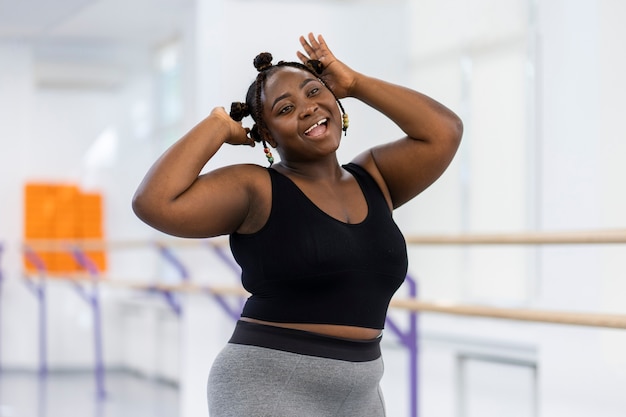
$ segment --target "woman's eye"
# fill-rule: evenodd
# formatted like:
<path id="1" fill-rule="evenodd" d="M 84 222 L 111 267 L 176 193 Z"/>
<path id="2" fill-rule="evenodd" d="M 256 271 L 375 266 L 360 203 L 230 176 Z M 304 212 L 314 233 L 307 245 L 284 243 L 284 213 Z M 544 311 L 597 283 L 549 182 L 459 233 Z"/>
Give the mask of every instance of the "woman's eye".
<path id="1" fill-rule="evenodd" d="M 311 89 L 309 93 L 310 96 L 313 95 L 317 94 L 319 92 L 319 88 L 316 87 L 316 88 Z"/>
<path id="2" fill-rule="evenodd" d="M 286 106 L 280 109 L 279 113 L 282 114 L 286 113 L 290 110 L 291 110 L 292 105 L 291 107 L 291 105 L 287 105 L 289 106 Z"/>

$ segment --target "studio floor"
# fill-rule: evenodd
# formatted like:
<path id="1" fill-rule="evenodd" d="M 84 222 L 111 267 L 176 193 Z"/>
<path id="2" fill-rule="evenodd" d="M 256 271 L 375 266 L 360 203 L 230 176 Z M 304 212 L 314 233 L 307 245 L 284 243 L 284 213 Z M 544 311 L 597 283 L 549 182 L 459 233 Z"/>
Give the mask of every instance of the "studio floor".
<path id="1" fill-rule="evenodd" d="M 179 417 L 179 392 L 177 387 L 167 383 L 148 379 L 123 371 L 107 371 L 104 399 L 99 399 L 93 372 L 50 372 L 46 378 L 40 378 L 38 374 L 33 372 L 1 371 L 0 376 L 0 417 L 133 417 L 140 416 L 163 417 Z"/>
<path id="2" fill-rule="evenodd" d="M 107 370 L 104 379 L 104 397 L 100 398 L 94 372 L 89 370 L 79 371 L 50 371 L 44 379 L 35 371 L 19 371 L 7 369 L 0 369 L 0 417 L 136 417 L 140 416 L 159 417 L 181 417 L 181 398 L 179 387 L 173 383 L 144 377 L 128 371 L 116 370 Z M 387 343 L 385 347 L 385 376 L 381 383 L 389 416 L 404 416 L 408 415 L 406 360 L 406 352 L 392 343 Z M 209 416 L 207 410 L 202 415 Z M 204 397 L 199 400 L 204 404 Z"/>

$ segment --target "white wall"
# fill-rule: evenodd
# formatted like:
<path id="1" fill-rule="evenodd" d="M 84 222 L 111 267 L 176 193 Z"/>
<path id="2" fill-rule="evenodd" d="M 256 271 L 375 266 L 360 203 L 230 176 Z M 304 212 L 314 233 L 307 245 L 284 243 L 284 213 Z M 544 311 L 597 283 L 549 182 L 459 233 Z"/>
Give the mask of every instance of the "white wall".
<path id="1" fill-rule="evenodd" d="M 626 35 L 617 21 L 626 16 L 626 7 L 618 1 L 485 1 L 414 2 L 417 36 L 412 36 L 415 74 L 435 96 L 443 94 L 460 110 L 467 129 L 458 157 L 443 179 L 411 204 L 412 220 L 404 224 L 413 233 L 474 231 L 615 229 L 624 227 L 624 170 L 617 161 L 624 155 L 621 129 L 626 83 L 623 79 L 625 52 L 618 42 Z M 421 318 L 422 338 L 421 408 L 424 415 L 620 415 L 626 407 L 617 387 L 624 384 L 624 332 L 549 325 L 536 325 L 425 315 Z M 412 267 L 420 277 L 421 294 L 424 298 L 578 311 L 624 313 L 624 245 L 590 246 L 553 246 L 537 250 L 491 247 L 476 249 L 413 248 Z M 471 377 L 463 379 L 459 357 L 479 356 L 495 367 L 473 367 Z M 536 408 L 508 407 L 528 395 L 536 401 Z M 510 382 L 518 387 L 494 396 L 494 387 L 505 388 Z M 487 78 L 476 78 L 478 68 Z M 448 84 L 438 74 L 444 74 L 451 80 Z M 446 20 L 450 25 L 434 24 Z"/>
<path id="2" fill-rule="evenodd" d="M 151 59 L 146 51 L 135 51 L 135 60 L 148 62 L 133 69 L 123 84 L 114 89 L 97 86 L 70 88 L 43 86 L 36 83 L 37 62 L 35 45 L 24 43 L 1 43 L 0 48 L 0 131 L 3 149 L 0 153 L 1 187 L 5 199 L 0 220 L 0 238 L 5 249 L 1 260 L 4 282 L 2 288 L 2 313 L 0 325 L 0 360 L 5 369 L 37 369 L 40 364 L 38 303 L 35 295 L 30 292 L 22 280 L 22 261 L 21 257 L 23 184 L 28 181 L 77 184 L 85 191 L 98 190 L 105 196 L 105 235 L 110 239 L 135 238 L 153 233 L 137 220 L 130 209 L 130 199 L 134 189 L 145 172 L 144 165 L 153 160 L 154 150 L 149 140 L 134 130 L 133 110 L 139 102 L 147 103 L 149 113 L 153 94 Z M 82 369 L 92 367 L 94 360 L 91 309 L 69 283 L 49 282 L 46 286 L 47 360 L 50 369 Z M 104 292 L 100 295 L 105 315 L 104 350 L 107 366 L 121 366 L 116 292 Z M 111 253 L 109 257 L 110 270 L 126 276 L 148 277 L 155 274 L 157 266 L 143 265 L 134 259 Z M 107 130 L 115 133 L 116 146 L 109 158 L 103 158 L 102 151 L 96 153 L 100 162 L 90 162 L 86 159 L 98 138 Z"/>
<path id="3" fill-rule="evenodd" d="M 30 119 L 34 111 L 35 92 L 32 83 L 32 58 L 31 49 L 26 45 L 19 43 L 5 43 L 0 46 L 0 88 L 0 141 L 3 149 L 0 153 L 0 185 L 6 200 L 2 206 L 0 218 L 0 234 L 4 248 L 1 260 L 4 278 L 2 296 L 0 330 L 3 344 L 0 349 L 0 360 L 19 364 L 32 363 L 29 357 L 36 357 L 36 344 L 27 329 L 35 329 L 36 305 L 25 289 L 15 280 L 16 270 L 20 260 L 19 253 L 9 246 L 9 240 L 15 241 L 22 233 L 21 189 L 26 173 L 23 167 L 27 157 L 32 128 Z M 22 317 L 20 321 L 14 320 L 15 316 Z M 5 340 L 14 340 L 9 345 Z"/>
<path id="4" fill-rule="evenodd" d="M 624 212 L 626 197 L 622 194 L 624 170 L 607 161 L 614 161 L 620 150 L 621 123 L 617 113 L 623 114 L 626 108 L 623 100 L 626 84 L 622 76 L 626 54 L 617 39 L 624 36 L 623 26 L 616 24 L 616 16 L 626 16 L 626 5 L 615 1 L 580 1 L 573 4 L 566 2 L 548 2 L 541 7 L 540 24 L 543 42 L 542 61 L 542 112 L 541 211 L 541 226 L 547 229 L 623 228 L 626 222 L 623 216 L 606 214 Z M 567 412 L 570 416 L 596 413 L 618 416 L 626 407 L 613 387 L 624 385 L 625 361 L 622 354 L 626 341 L 624 332 L 609 331 L 563 332 L 550 333 L 542 346 L 546 355 L 541 359 L 546 373 L 542 391 L 546 415 Z M 538 302 L 542 306 L 585 311 L 626 312 L 624 300 L 624 246 L 614 247 L 547 248 L 542 254 L 541 296 Z M 564 404 L 567 397 L 579 399 L 570 408 Z M 575 372 L 570 370 L 571 364 L 576 364 Z"/>

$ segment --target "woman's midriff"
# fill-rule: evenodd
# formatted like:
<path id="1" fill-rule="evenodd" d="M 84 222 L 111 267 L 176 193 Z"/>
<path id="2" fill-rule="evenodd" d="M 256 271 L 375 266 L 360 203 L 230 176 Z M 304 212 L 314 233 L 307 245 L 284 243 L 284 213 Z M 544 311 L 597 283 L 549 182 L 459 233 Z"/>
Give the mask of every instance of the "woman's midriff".
<path id="1" fill-rule="evenodd" d="M 377 338 L 382 334 L 381 330 L 375 329 L 352 326 L 321 324 L 295 323 L 283 323 L 271 322 L 244 317 L 239 318 L 243 321 L 279 327 L 307 331 L 328 336 L 359 340 L 368 340 Z"/>

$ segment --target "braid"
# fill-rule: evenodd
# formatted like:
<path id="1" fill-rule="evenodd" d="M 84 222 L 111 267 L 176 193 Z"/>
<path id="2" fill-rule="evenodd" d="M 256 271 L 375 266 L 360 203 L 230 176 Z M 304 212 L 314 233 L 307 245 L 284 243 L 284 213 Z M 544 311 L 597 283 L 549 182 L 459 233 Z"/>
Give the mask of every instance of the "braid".
<path id="1" fill-rule="evenodd" d="M 262 112 L 263 107 L 262 102 L 262 93 L 267 76 L 267 71 L 261 71 L 258 75 L 255 84 L 255 89 L 253 111 L 253 118 L 256 122 L 259 135 L 259 138 L 263 143 L 265 147 L 265 141 L 264 139 L 268 129 L 267 128 Z"/>

